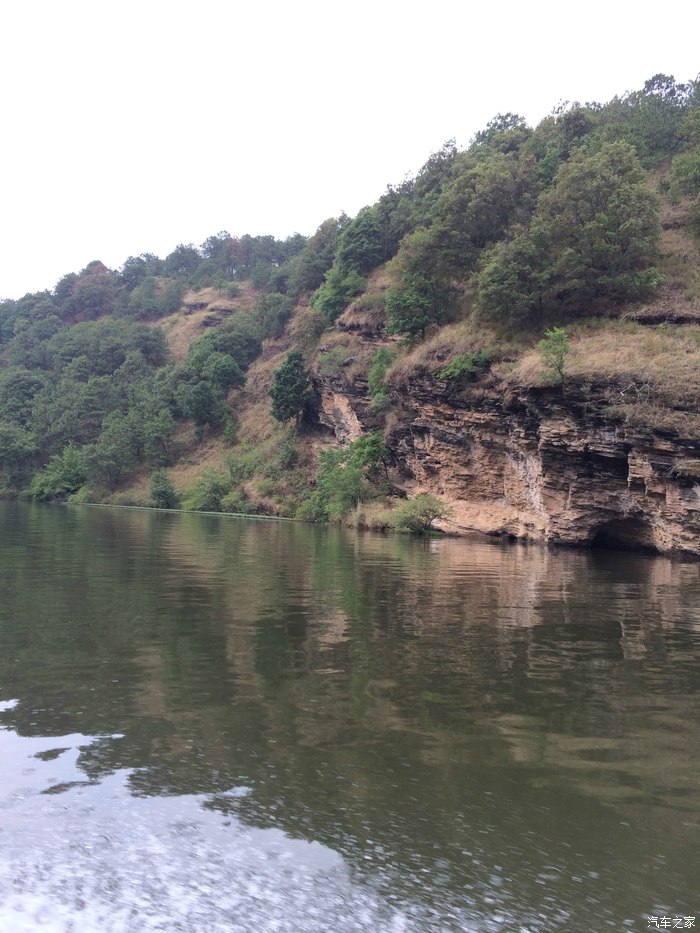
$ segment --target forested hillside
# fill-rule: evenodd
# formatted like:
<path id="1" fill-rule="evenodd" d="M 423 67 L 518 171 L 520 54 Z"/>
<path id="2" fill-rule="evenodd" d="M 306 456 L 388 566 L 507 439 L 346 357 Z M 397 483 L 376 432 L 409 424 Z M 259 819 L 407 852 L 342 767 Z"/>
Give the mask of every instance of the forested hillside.
<path id="1" fill-rule="evenodd" d="M 462 151 L 449 141 L 416 173 L 356 215 L 326 219 L 311 238 L 213 235 L 198 247 L 180 244 L 164 260 L 149 254 L 129 258 L 115 271 L 96 261 L 62 278 L 52 290 L 0 302 L 0 485 L 3 495 L 46 501 L 64 499 L 296 516 L 313 520 L 342 519 L 362 505 L 376 516 L 375 525 L 420 530 L 445 509 L 434 495 L 403 504 L 389 517 L 391 504 L 415 490 L 395 472 L 397 428 L 417 418 L 406 388 L 418 377 L 456 393 L 488 376 L 519 386 L 559 386 L 599 378 L 603 359 L 609 380 L 622 372 L 631 388 L 607 407 L 610 423 L 641 422 L 648 431 L 675 430 L 700 441 L 700 263 L 700 78 L 684 84 L 659 74 L 638 90 L 604 103 L 562 103 L 534 129 L 515 113 L 498 114 Z M 322 395 L 329 388 L 362 395 L 363 420 L 345 436 L 329 434 Z"/>

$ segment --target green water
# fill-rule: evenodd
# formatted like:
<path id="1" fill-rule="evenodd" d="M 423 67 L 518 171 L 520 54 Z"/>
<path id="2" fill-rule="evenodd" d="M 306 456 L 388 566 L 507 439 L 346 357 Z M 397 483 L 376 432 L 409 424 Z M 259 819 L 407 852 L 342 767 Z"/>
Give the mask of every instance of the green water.
<path id="1" fill-rule="evenodd" d="M 649 930 L 648 916 L 700 916 L 700 565 L 612 552 L 551 551 L 482 541 L 402 539 L 224 517 L 0 504 L 0 929 L 5 933 L 29 931 L 346 931 L 528 931 Z"/>

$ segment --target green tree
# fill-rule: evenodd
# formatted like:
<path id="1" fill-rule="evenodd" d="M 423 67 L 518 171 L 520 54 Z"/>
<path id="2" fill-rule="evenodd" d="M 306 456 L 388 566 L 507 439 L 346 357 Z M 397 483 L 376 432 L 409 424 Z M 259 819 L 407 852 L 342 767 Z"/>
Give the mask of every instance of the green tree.
<path id="1" fill-rule="evenodd" d="M 385 306 L 389 321 L 387 329 L 389 333 L 403 334 L 410 340 L 425 337 L 426 329 L 432 324 L 442 322 L 445 312 L 436 302 L 433 294 L 434 286 L 429 280 L 417 280 L 406 286 L 390 289 L 387 293 Z"/>
<path id="2" fill-rule="evenodd" d="M 224 412 L 221 402 L 213 390 L 211 384 L 205 379 L 201 379 L 193 384 L 184 384 L 179 387 L 176 394 L 178 404 L 185 417 L 189 418 L 194 422 L 197 439 L 201 440 L 204 435 L 204 429 L 207 424 L 211 425 L 219 422 L 223 416 Z"/>
<path id="3" fill-rule="evenodd" d="M 162 469 L 158 469 L 151 474 L 149 490 L 150 496 L 156 508 L 167 509 L 174 509 L 178 508 L 179 502 L 179 498 L 173 484 L 166 471 Z"/>
<path id="4" fill-rule="evenodd" d="M 658 253 L 660 234 L 658 200 L 647 184 L 646 176 L 632 148 L 623 142 L 603 145 L 599 151 L 589 155 L 579 151 L 559 171 L 553 187 L 543 195 L 538 206 L 536 221 L 548 243 L 554 288 L 561 303 L 580 308 L 601 298 L 608 302 L 640 297 L 659 279 L 652 265 Z"/>
<path id="5" fill-rule="evenodd" d="M 34 436 L 24 428 L 16 424 L 0 421 L 0 470 L 4 471 L 7 479 L 12 486 L 17 487 L 23 485 L 33 458 L 37 451 L 37 444 Z"/>
<path id="6" fill-rule="evenodd" d="M 399 252 L 389 266 L 395 285 L 387 294 L 385 306 L 389 319 L 389 333 L 402 333 L 412 340 L 423 336 L 430 325 L 444 322 L 453 304 L 456 293 L 453 276 L 439 257 L 439 248 L 432 229 L 420 227 L 403 239 Z"/>
<path id="7" fill-rule="evenodd" d="M 105 418 L 98 440 L 86 449 L 89 477 L 100 482 L 104 482 L 113 487 L 133 471 L 138 461 L 138 451 L 143 439 L 134 430 L 133 420 L 118 412 L 113 412 Z"/>
<path id="8" fill-rule="evenodd" d="M 136 288 L 145 278 L 160 275 L 162 271 L 163 261 L 153 254 L 145 253 L 138 256 L 130 256 L 123 264 L 119 273 L 119 279 L 120 283 L 130 289 Z"/>
<path id="9" fill-rule="evenodd" d="M 358 437 L 348 448 L 341 450 L 326 449 L 320 452 L 316 488 L 312 496 L 302 507 L 298 517 L 308 520 L 322 522 L 329 519 L 339 521 L 362 501 L 371 496 L 373 491 L 370 483 L 382 465 L 386 473 L 387 449 L 379 432 Z"/>
<path id="10" fill-rule="evenodd" d="M 674 158 L 670 175 L 671 191 L 675 197 L 687 196 L 696 197 L 700 196 L 700 149 L 685 153 Z"/>
<path id="11" fill-rule="evenodd" d="M 647 80 L 642 90 L 634 93 L 627 98 L 633 140 L 639 153 L 645 164 L 653 165 L 661 158 L 666 157 L 679 150 L 682 139 L 682 128 L 688 98 L 689 86 L 676 82 L 673 76 L 660 73 Z"/>
<path id="12" fill-rule="evenodd" d="M 652 264 L 658 253 L 660 230 L 657 199 L 648 186 L 646 176 L 632 148 L 624 142 L 608 143 L 591 153 L 578 150 L 558 171 L 552 186 L 540 196 L 530 229 L 519 229 L 512 238 L 496 245 L 483 255 L 476 283 L 477 307 L 482 316 L 526 324 L 539 323 L 546 314 L 564 319 L 592 312 L 603 306 L 643 296 L 661 280 Z"/>
<path id="13" fill-rule="evenodd" d="M 349 449 L 349 463 L 359 467 L 369 479 L 379 471 L 380 464 L 387 472 L 387 459 L 389 455 L 388 449 L 384 443 L 381 432 L 376 431 L 357 438 L 351 445 Z"/>
<path id="14" fill-rule="evenodd" d="M 156 299 L 158 315 L 167 315 L 177 311 L 180 307 L 185 289 L 184 283 L 177 280 L 170 280 L 165 282 L 158 294 Z"/>
<path id="15" fill-rule="evenodd" d="M 111 314 L 114 309 L 117 293 L 116 276 L 99 261 L 93 261 L 82 271 L 73 285 L 67 305 L 72 315 L 77 318 L 92 319 L 102 315 Z"/>
<path id="16" fill-rule="evenodd" d="M 180 243 L 165 259 L 163 265 L 163 271 L 166 276 L 186 277 L 195 272 L 201 261 L 202 257 L 198 250 L 191 244 L 185 245 Z"/>
<path id="17" fill-rule="evenodd" d="M 458 164 L 461 169 L 455 178 L 444 190 L 437 204 L 438 214 L 423 245 L 427 253 L 426 259 L 432 265 L 431 274 L 441 279 L 464 279 L 474 268 L 482 250 L 501 239 L 513 224 L 525 224 L 529 222 L 539 190 L 535 161 L 531 158 L 519 158 L 513 153 L 489 152 L 488 157 L 478 160 L 464 157 Z"/>
<path id="18" fill-rule="evenodd" d="M 483 255 L 481 269 L 475 281 L 476 307 L 480 316 L 497 322 L 526 327 L 541 324 L 550 292 L 551 275 L 548 258 L 548 242 L 530 233 L 521 233 L 510 240 L 497 244 Z"/>
<path id="19" fill-rule="evenodd" d="M 472 141 L 472 148 L 490 146 L 504 152 L 517 148 L 529 135 L 531 131 L 527 127 L 525 119 L 520 115 L 509 112 L 505 114 L 499 113 L 493 119 L 489 121 L 485 129 L 476 133 Z"/>
<path id="20" fill-rule="evenodd" d="M 379 224 L 377 208 L 372 207 L 364 207 L 355 218 L 346 224 L 339 236 L 336 253 L 336 261 L 341 269 L 348 271 L 355 270 L 363 274 L 370 272 L 383 260 L 382 232 Z"/>
<path id="21" fill-rule="evenodd" d="M 153 317 L 157 314 L 158 309 L 156 297 L 157 280 L 153 277 L 145 277 L 127 296 L 125 292 L 120 296 L 119 311 L 126 316 L 132 319 L 143 319 Z"/>
<path id="22" fill-rule="evenodd" d="M 24 368 L 16 367 L 11 367 L 0 372 L 0 418 L 6 421 L 25 426 L 30 424 L 34 399 L 44 386 L 45 380 L 43 376 Z"/>
<path id="23" fill-rule="evenodd" d="M 689 226 L 700 236 L 700 148 L 678 155 L 673 161 L 670 176 L 670 192 L 672 197 L 677 200 L 684 196 L 690 199 L 690 206 L 688 216 Z M 700 107 L 697 111 L 700 117 Z M 700 126 L 700 119 L 697 124 Z"/>
<path id="24" fill-rule="evenodd" d="M 134 428 L 138 443 L 138 458 L 154 466 L 160 466 L 168 462 L 171 456 L 171 441 L 176 429 L 176 425 L 171 412 L 165 403 L 156 398 L 149 398 L 141 401 L 129 410 L 128 417 Z"/>
<path id="25" fill-rule="evenodd" d="M 292 418 L 298 419 L 308 400 L 309 394 L 309 379 L 301 352 L 293 350 L 288 353 L 285 361 L 273 374 L 273 381 L 268 393 L 272 401 L 272 415 L 276 420 L 284 423 Z"/>
<path id="26" fill-rule="evenodd" d="M 273 292 L 262 296 L 256 302 L 251 314 L 251 321 L 260 340 L 280 337 L 284 331 L 284 327 L 291 314 L 292 304 L 290 298 L 282 294 Z"/>
<path id="27" fill-rule="evenodd" d="M 84 451 L 70 444 L 59 454 L 53 455 L 42 470 L 34 474 L 30 483 L 24 492 L 22 497 L 38 501 L 51 501 L 64 498 L 80 489 L 88 479 L 88 464 Z"/>
<path id="28" fill-rule="evenodd" d="M 231 356 L 225 353 L 215 352 L 208 359 L 203 369 L 203 374 L 210 382 L 213 387 L 224 395 L 232 388 L 239 388 L 245 384 L 246 378 L 237 361 Z"/>
<path id="29" fill-rule="evenodd" d="M 545 336 L 538 345 L 542 361 L 546 367 L 555 377 L 559 384 L 563 384 L 565 377 L 566 360 L 570 352 L 570 344 L 565 330 L 558 327 L 545 331 Z"/>
<path id="30" fill-rule="evenodd" d="M 354 297 L 361 293 L 366 286 L 366 281 L 357 269 L 346 270 L 336 263 L 329 271 L 323 284 L 315 293 L 311 301 L 311 307 L 323 314 L 329 323 L 334 321 L 350 303 Z"/>
<path id="31" fill-rule="evenodd" d="M 326 274 L 333 264 L 338 237 L 347 220 L 344 214 L 337 218 L 329 218 L 323 222 L 294 258 L 288 281 L 288 292 L 292 298 L 313 292 L 321 286 Z"/>
<path id="32" fill-rule="evenodd" d="M 349 451 L 327 449 L 320 453 L 317 481 L 317 493 L 323 517 L 338 521 L 361 501 L 366 486 L 363 468 L 360 463 L 353 459 Z"/>

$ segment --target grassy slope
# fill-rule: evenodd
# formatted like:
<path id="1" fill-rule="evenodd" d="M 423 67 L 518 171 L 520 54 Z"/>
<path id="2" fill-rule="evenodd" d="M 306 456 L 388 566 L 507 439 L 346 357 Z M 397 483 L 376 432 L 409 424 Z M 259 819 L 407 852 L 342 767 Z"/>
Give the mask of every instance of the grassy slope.
<path id="1" fill-rule="evenodd" d="M 270 415 L 270 402 L 267 392 L 271 383 L 273 371 L 278 368 L 292 344 L 289 336 L 280 339 L 264 341 L 262 355 L 250 366 L 244 388 L 229 393 L 228 401 L 237 418 L 238 428 L 235 444 L 225 444 L 221 431 L 209 431 L 201 443 L 196 442 L 193 424 L 181 424 L 174 439 L 176 461 L 167 471 L 178 492 L 182 495 L 207 473 L 228 474 L 228 460 L 232 457 L 249 461 L 255 473 L 243 483 L 244 490 L 250 499 L 272 512 L 279 512 L 285 490 L 283 482 L 272 497 L 269 490 L 258 488 L 265 473 L 265 467 L 292 432 L 291 426 L 278 424 Z M 180 310 L 153 323 L 164 329 L 172 360 L 179 361 L 184 359 L 191 343 L 209 328 L 234 315 L 249 310 L 262 292 L 243 282 L 240 294 L 233 298 L 223 297 L 214 287 L 186 293 Z M 108 499 L 111 503 L 149 505 L 149 471 L 140 471 Z M 302 443 L 297 469 L 302 470 L 310 477 L 315 474 L 314 444 Z"/>
<path id="2" fill-rule="evenodd" d="M 628 307 L 606 319 L 586 320 L 568 328 L 572 350 L 567 362 L 567 375 L 579 384 L 614 385 L 610 415 L 652 429 L 673 427 L 684 435 L 700 437 L 700 250 L 685 229 L 686 206 L 663 203 L 662 255 L 659 266 L 666 280 L 651 299 L 636 307 Z M 315 353 L 301 340 L 313 365 L 326 375 L 335 374 L 348 384 L 368 371 L 376 347 L 390 344 L 400 352 L 386 379 L 397 393 L 415 375 L 433 373 L 453 357 L 487 347 L 495 351 L 494 373 L 509 384 L 525 389 L 549 381 L 536 347 L 537 336 L 507 338 L 467 320 L 442 327 L 412 350 L 401 350 L 398 343 L 377 334 L 384 322 L 382 295 L 390 283 L 383 267 L 371 277 L 368 290 L 346 310 L 333 330 L 325 332 Z M 318 446 L 331 443 L 328 437 L 306 433 L 298 439 L 299 456 L 286 487 L 284 476 L 269 480 L 269 465 L 280 447 L 293 433 L 292 425 L 281 426 L 270 417 L 268 391 L 273 372 L 294 343 L 308 308 L 298 307 L 282 340 L 266 341 L 261 357 L 251 365 L 245 387 L 231 393 L 229 400 L 239 422 L 236 444 L 226 447 L 220 434 L 210 434 L 198 446 L 191 426 L 182 426 L 177 436 L 178 459 L 169 472 L 177 490 L 184 491 L 208 471 L 227 473 L 227 457 L 247 458 L 253 470 L 242 486 L 249 497 L 274 512 L 282 511 L 285 496 L 296 494 L 302 481 L 314 478 Z M 213 324 L 251 307 L 260 293 L 246 285 L 235 299 L 223 298 L 214 288 L 186 294 L 181 310 L 157 322 L 164 329 L 174 360 L 183 359 L 191 342 Z M 148 503 L 148 475 L 140 474 L 113 497 L 112 501 Z"/>

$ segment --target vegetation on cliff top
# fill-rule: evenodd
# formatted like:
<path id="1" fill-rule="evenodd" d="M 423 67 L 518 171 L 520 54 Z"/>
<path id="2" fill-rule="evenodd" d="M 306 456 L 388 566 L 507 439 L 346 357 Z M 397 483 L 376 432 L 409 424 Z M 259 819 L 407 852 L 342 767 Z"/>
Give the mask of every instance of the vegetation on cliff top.
<path id="1" fill-rule="evenodd" d="M 455 385 L 493 370 L 506 380 L 565 382 L 565 375 L 627 373 L 638 391 L 634 411 L 623 402 L 612 416 L 646 418 L 653 430 L 661 409 L 682 409 L 689 425 L 697 415 L 700 360 L 700 212 L 700 79 L 683 84 L 657 74 L 640 89 L 606 103 L 563 104 L 533 129 L 515 114 L 497 115 L 463 152 L 450 141 L 430 157 L 417 176 L 392 187 L 356 216 L 325 219 L 312 237 L 232 236 L 224 230 L 199 245 L 180 244 L 164 260 L 149 254 L 129 257 L 118 271 L 97 262 L 63 277 L 52 290 L 0 303 L 0 484 L 5 493 L 40 500 L 71 498 L 212 509 L 337 518 L 389 489 L 385 470 L 354 445 L 334 451 L 318 432 L 313 387 L 320 380 L 367 386 L 367 423 L 377 430 L 412 413 L 396 401 L 414 373 Z M 544 365 L 536 347 L 547 330 L 543 350 L 551 352 Z M 606 363 L 608 345 L 616 345 L 613 361 Z M 382 463 L 391 463 L 391 450 L 383 450 Z"/>

